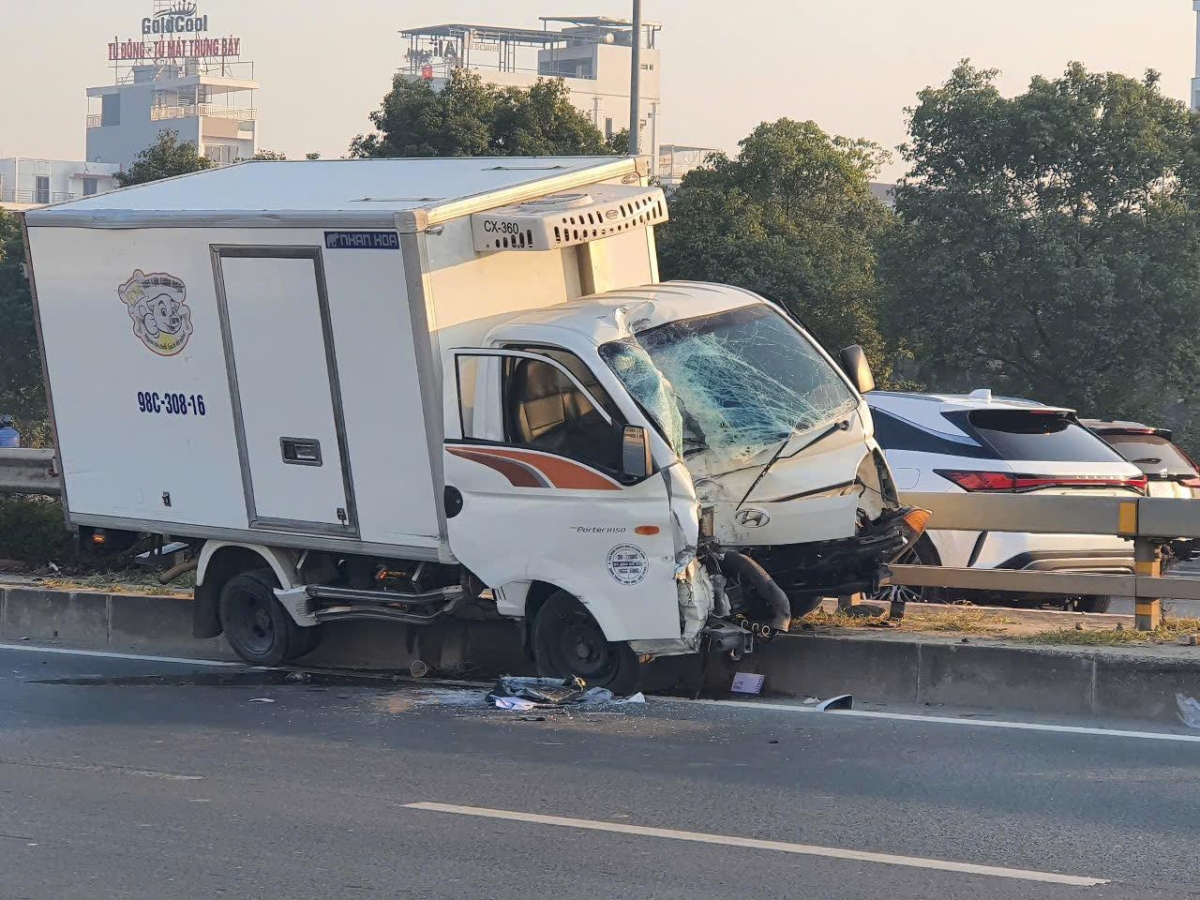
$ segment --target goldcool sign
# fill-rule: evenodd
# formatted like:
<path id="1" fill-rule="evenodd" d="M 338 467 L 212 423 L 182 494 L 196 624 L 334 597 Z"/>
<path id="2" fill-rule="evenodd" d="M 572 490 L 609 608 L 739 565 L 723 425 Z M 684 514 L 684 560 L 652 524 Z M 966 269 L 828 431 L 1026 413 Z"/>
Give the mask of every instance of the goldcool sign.
<path id="1" fill-rule="evenodd" d="M 142 35 L 168 35 L 190 33 L 203 33 L 209 30 L 207 15 L 197 16 L 197 5 L 189 0 L 180 0 L 167 9 L 160 10 L 152 16 L 142 20 Z"/>

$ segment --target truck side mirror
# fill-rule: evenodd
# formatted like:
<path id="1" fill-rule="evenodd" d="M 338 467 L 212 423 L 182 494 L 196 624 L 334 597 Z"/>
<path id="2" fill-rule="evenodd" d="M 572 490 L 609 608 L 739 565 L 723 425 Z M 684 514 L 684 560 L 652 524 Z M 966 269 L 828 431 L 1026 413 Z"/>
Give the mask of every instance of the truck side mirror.
<path id="1" fill-rule="evenodd" d="M 865 394 L 875 389 L 876 384 L 864 351 L 860 345 L 854 344 L 840 351 L 840 360 L 844 371 L 860 394 Z"/>
<path id="2" fill-rule="evenodd" d="M 622 472 L 632 478 L 644 478 L 651 474 L 653 465 L 647 433 L 644 427 L 626 425 L 622 427 L 621 436 Z"/>

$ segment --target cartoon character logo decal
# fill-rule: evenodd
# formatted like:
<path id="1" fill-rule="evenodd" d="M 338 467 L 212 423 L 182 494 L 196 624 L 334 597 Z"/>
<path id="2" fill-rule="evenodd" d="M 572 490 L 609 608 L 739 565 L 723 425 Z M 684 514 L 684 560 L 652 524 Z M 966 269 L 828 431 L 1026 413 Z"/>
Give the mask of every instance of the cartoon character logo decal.
<path id="1" fill-rule="evenodd" d="M 193 332 L 191 313 L 186 301 L 186 286 L 180 278 L 164 273 L 147 274 L 137 269 L 128 281 L 117 290 L 132 321 L 135 335 L 151 350 L 161 356 L 175 356 L 185 348 Z"/>

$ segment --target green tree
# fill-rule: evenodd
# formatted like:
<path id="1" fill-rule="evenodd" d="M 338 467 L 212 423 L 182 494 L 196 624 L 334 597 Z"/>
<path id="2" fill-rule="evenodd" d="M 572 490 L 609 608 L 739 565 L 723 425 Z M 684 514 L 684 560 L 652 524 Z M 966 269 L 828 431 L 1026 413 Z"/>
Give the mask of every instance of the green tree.
<path id="1" fill-rule="evenodd" d="M 0 413 L 16 416 L 26 433 L 46 418 L 46 407 L 29 284 L 25 275 L 25 251 L 19 222 L 15 216 L 0 209 Z"/>
<path id="2" fill-rule="evenodd" d="M 163 131 L 149 147 L 139 153 L 135 161 L 127 171 L 117 173 L 116 180 L 121 187 L 126 187 L 211 168 L 215 166 L 214 162 L 206 157 L 199 155 L 196 143 L 189 141 L 180 142 L 178 131 Z"/>
<path id="3" fill-rule="evenodd" d="M 253 159 L 263 161 L 286 161 L 288 157 L 284 153 L 276 151 L 263 149 L 256 152 Z"/>
<path id="4" fill-rule="evenodd" d="M 892 365 L 877 324 L 876 244 L 892 224 L 891 212 L 871 194 L 870 182 L 886 155 L 873 143 L 830 136 L 813 123 L 783 119 L 758 126 L 740 145 L 742 151 L 735 160 L 717 153 L 702 167 L 687 174 L 671 199 L 671 222 L 657 230 L 662 278 L 723 282 L 752 290 L 783 305 L 806 324 L 824 344 L 835 350 L 856 342 L 864 346 L 880 379 L 888 378 Z"/>
<path id="5" fill-rule="evenodd" d="M 603 155 L 611 152 L 604 138 L 585 115 L 569 103 L 569 91 L 562 79 L 540 79 L 531 88 L 501 87 L 485 83 L 478 74 L 465 70 L 454 70 L 444 88 L 436 91 L 429 82 L 397 75 L 380 108 L 369 115 L 376 132 L 355 137 L 350 146 L 351 157 L 395 157 L 526 155 Z"/>
<path id="6" fill-rule="evenodd" d="M 913 348 L 922 376 L 937 388 L 992 387 L 1101 415 L 1156 417 L 1167 401 L 1191 395 L 1200 376 L 1200 128 L 1183 105 L 1162 95 L 1155 72 L 1140 80 L 1113 73 L 1092 73 L 1073 63 L 1060 79 L 1034 78 L 1025 93 L 1006 99 L 995 86 L 996 71 L 978 69 L 963 61 L 944 85 L 923 90 L 910 114 L 910 141 L 900 150 L 912 169 L 896 190 L 896 205 L 905 225 L 889 236 L 880 267 L 887 288 L 887 324 Z"/>

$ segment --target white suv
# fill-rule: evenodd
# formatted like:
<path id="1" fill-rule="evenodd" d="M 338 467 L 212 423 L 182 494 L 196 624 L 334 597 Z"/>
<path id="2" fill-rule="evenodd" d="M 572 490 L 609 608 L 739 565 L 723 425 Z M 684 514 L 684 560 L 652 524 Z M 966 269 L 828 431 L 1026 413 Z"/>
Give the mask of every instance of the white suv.
<path id="1" fill-rule="evenodd" d="M 994 397 L 984 389 L 965 396 L 883 392 L 867 394 L 878 442 L 884 448 L 900 491 L 990 493 L 1144 495 L 1147 476 L 1079 422 L 1072 411 L 1023 400 Z M 934 528 L 899 562 L 954 567 L 1131 574 L 1134 568 L 1132 543 L 1113 536 L 947 531 Z M 1069 607 L 1098 613 L 1109 608 L 1108 596 L 1057 598 Z M 936 600 L 953 599 L 937 589 L 914 589 L 907 599 Z M 1019 595 L 990 595 L 990 599 L 1019 600 Z"/>

